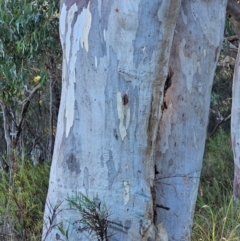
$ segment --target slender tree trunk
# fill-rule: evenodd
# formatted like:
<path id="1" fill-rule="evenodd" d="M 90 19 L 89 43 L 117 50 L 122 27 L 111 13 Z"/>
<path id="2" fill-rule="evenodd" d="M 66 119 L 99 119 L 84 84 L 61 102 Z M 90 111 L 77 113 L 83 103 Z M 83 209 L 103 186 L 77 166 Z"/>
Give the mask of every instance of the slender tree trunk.
<path id="1" fill-rule="evenodd" d="M 90 198 L 98 197 L 110 210 L 111 227 L 108 231 L 113 234 L 112 240 L 160 240 L 158 233 L 158 225 L 155 221 L 154 184 L 155 175 L 154 166 L 154 153 L 156 136 L 161 116 L 161 107 L 163 96 L 163 91 L 168 69 L 168 63 L 176 21 L 179 12 L 181 1 L 177 0 L 165 1 L 155 0 L 131 1 L 84 1 L 61 1 L 60 32 L 64 58 L 63 63 L 63 77 L 62 96 L 59 114 L 57 133 L 50 177 L 50 185 L 47 199 L 54 206 L 60 201 L 64 201 L 67 196 L 82 192 Z M 79 219 L 79 214 L 75 211 L 67 210 L 58 215 L 54 222 L 68 225 L 68 221 L 73 222 Z M 74 229 L 70 232 L 71 240 L 86 240 L 86 235 Z M 46 240 L 54 240 L 55 236 L 60 234 L 57 230 L 53 230 Z M 51 214 L 46 205 L 45 222 Z"/>
<path id="2" fill-rule="evenodd" d="M 6 155 L 8 165 L 8 169 L 11 174 L 13 170 L 13 145 L 10 134 L 11 132 L 11 126 L 10 126 L 12 121 L 11 121 L 10 117 L 10 113 L 8 109 L 6 103 L 5 105 L 4 101 L 0 100 L 0 103 L 3 115 L 4 127 L 4 133 L 7 149 L 7 157 Z"/>
<path id="3" fill-rule="evenodd" d="M 54 85 L 52 77 L 50 75 L 49 82 L 49 137 L 48 154 L 48 159 L 51 160 L 52 160 L 53 148 L 53 142 L 54 144 L 53 137 L 53 83 Z"/>
<path id="4" fill-rule="evenodd" d="M 163 222 L 169 234 L 169 240 L 174 241 L 183 241 L 190 240 L 192 224 L 198 189 L 199 179 L 201 172 L 208 120 L 210 99 L 212 83 L 217 62 L 221 46 L 225 21 L 226 0 L 213 0 L 211 1 L 183 1 L 177 23 L 174 38 L 169 67 L 169 76 L 166 83 L 163 109 L 163 113 L 159 130 L 158 147 L 156 153 L 156 172 L 158 173 L 156 177 L 157 193 L 157 218 L 158 222 Z"/>
<path id="5" fill-rule="evenodd" d="M 239 44 L 237 57 L 236 59 L 234 73 L 233 79 L 232 94 L 232 107 L 231 114 L 232 112 L 231 121 L 231 132 L 232 146 L 234 157 L 234 178 L 233 187 L 234 201 L 238 201 L 240 197 L 240 140 L 240 130 L 239 126 L 240 120 L 240 44 Z"/>
<path id="6" fill-rule="evenodd" d="M 240 44 L 239 44 L 237 57 L 236 57 L 234 73 L 233 79 L 232 94 L 231 127 L 231 132 L 232 146 L 234 157 L 234 174 L 233 189 L 234 201 L 238 201 L 240 197 L 240 144 L 239 140 L 240 136 L 240 131 L 239 127 L 240 119 L 240 92 L 239 94 L 240 86 Z M 231 21 L 233 25 L 233 28 L 236 34 L 240 37 L 240 4 L 238 3 L 234 0 L 228 0 L 227 10 L 228 12 L 231 16 Z"/>

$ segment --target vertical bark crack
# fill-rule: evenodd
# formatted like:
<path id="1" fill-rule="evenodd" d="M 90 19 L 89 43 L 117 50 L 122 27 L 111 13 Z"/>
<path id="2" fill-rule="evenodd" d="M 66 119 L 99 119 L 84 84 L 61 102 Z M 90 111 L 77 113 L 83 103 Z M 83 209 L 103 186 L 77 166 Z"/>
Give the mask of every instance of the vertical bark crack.
<path id="1" fill-rule="evenodd" d="M 162 112 L 165 111 L 163 110 L 168 108 L 166 100 L 166 94 L 169 88 L 171 87 L 172 83 L 172 77 L 174 73 L 171 68 L 170 66 L 169 69 L 168 74 L 167 76 L 164 87 L 164 94 L 162 108 Z"/>

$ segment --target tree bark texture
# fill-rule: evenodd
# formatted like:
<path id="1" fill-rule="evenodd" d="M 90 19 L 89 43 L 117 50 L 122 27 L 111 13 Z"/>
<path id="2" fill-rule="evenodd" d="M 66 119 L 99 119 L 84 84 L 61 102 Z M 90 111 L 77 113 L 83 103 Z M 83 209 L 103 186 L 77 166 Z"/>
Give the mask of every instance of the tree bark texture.
<path id="1" fill-rule="evenodd" d="M 4 129 L 4 133 L 7 149 L 7 154 L 6 159 L 7 157 L 8 168 L 7 168 L 10 173 L 12 173 L 13 169 L 13 145 L 10 133 L 11 133 L 11 128 L 10 126 L 12 121 L 10 116 L 10 112 L 5 103 L 1 100 L 0 99 L 0 103 L 3 115 Z"/>
<path id="2" fill-rule="evenodd" d="M 239 126 L 240 120 L 240 46 L 239 44 L 237 57 L 235 62 L 235 66 L 233 79 L 232 94 L 232 107 L 231 114 L 232 112 L 231 121 L 231 132 L 232 146 L 234 157 L 234 176 L 233 189 L 234 201 L 238 201 L 240 197 L 240 130 Z"/>
<path id="3" fill-rule="evenodd" d="M 53 205 L 78 192 L 82 192 L 90 198 L 98 197 L 109 208 L 111 225 L 109 232 L 114 234 L 110 240 L 160 240 L 158 232 L 158 226 L 155 222 L 155 207 L 153 195 L 155 174 L 154 167 L 154 152 L 157 132 L 161 116 L 161 105 L 163 97 L 164 86 L 168 71 L 168 63 L 176 21 L 179 12 L 181 1 L 177 0 L 165 1 L 158 0 L 144 1 L 131 0 L 127 1 L 110 0 L 102 1 L 81 1 L 61 1 L 60 32 L 63 51 L 63 77 L 62 96 L 58 122 L 58 126 L 50 177 L 50 185 L 47 200 Z M 55 221 L 67 224 L 79 219 L 79 214 L 70 210 L 61 212 Z M 86 236 L 73 229 L 70 233 L 71 240 L 86 240 Z M 55 230 L 50 234 L 46 240 L 53 240 L 59 231 Z M 46 207 L 45 222 L 50 214 Z"/>
<path id="4" fill-rule="evenodd" d="M 181 0 L 157 1 L 138 0 L 120 1 L 116 0 L 96 1 L 72 1 L 63 0 L 61 4 L 60 31 L 63 54 L 63 82 L 61 103 L 47 199 L 53 206 L 78 192 L 82 192 L 91 199 L 96 197 L 109 208 L 111 225 L 108 233 L 113 235 L 110 240 L 127 241 L 143 240 L 154 241 L 167 240 L 167 236 L 164 232 L 164 226 L 168 229 L 169 240 L 189 240 L 193 214 L 203 154 L 212 81 L 221 43 L 225 16 L 226 1 L 184 1 L 180 12 Z M 62 223 L 68 226 L 68 221 L 73 222 L 81 217 L 76 211 L 65 210 L 63 205 L 63 211 L 56 217 L 55 224 Z M 69 240 L 86 240 L 86 236 L 72 227 Z M 55 240 L 60 233 L 55 228 L 45 240 Z M 45 222 L 51 213 L 46 205 Z M 175 39 L 172 48 L 173 34 Z"/>
<path id="5" fill-rule="evenodd" d="M 177 22 L 169 65 L 169 77 L 166 83 L 162 118 L 160 123 L 156 155 L 156 198 L 156 203 L 168 208 L 157 208 L 157 222 L 164 222 L 169 235 L 169 240 L 174 241 L 183 241 L 190 240 L 193 218 L 198 189 L 199 179 L 201 171 L 206 136 L 212 83 L 217 62 L 221 46 L 225 21 L 226 0 L 214 0 L 212 1 L 183 1 Z"/>
<path id="6" fill-rule="evenodd" d="M 240 132 L 239 124 L 240 118 L 240 97 L 239 93 L 240 87 L 240 49 L 238 46 L 238 51 L 235 63 L 232 91 L 232 109 L 231 114 L 232 112 L 231 121 L 231 132 L 232 146 L 234 157 L 234 172 L 233 191 L 234 201 L 238 201 L 240 197 L 240 148 L 239 144 Z M 231 20 L 233 27 L 234 30 L 238 37 L 239 39 L 240 35 L 240 4 L 233 0 L 228 0 L 227 9 L 228 12 L 231 16 Z"/>

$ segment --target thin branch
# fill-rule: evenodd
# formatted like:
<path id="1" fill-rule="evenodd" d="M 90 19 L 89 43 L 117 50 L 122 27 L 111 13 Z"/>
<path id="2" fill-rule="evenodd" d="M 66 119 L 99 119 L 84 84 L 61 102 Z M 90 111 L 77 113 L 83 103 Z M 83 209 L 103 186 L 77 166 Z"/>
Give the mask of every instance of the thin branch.
<path id="1" fill-rule="evenodd" d="M 34 95 L 41 87 L 41 85 L 39 84 L 35 86 L 35 88 L 31 91 L 30 92 L 29 96 L 27 98 L 20 103 L 23 105 L 23 109 L 24 107 L 27 103 L 27 102 L 31 102 L 30 101 Z"/>
<path id="2" fill-rule="evenodd" d="M 10 169 L 10 173 L 11 172 L 13 164 L 12 161 L 12 143 L 10 133 L 10 124 L 9 111 L 5 103 L 1 100 L 0 99 L 0 104 L 2 109 L 4 124 L 4 133 L 7 146 L 7 155 L 8 165 Z"/>
<path id="3" fill-rule="evenodd" d="M 48 157 L 50 161 L 52 159 L 53 149 L 53 83 L 54 85 L 53 80 L 50 76 L 49 83 L 49 91 L 50 97 L 49 110 L 50 114 L 49 119 L 49 150 Z"/>
<path id="4" fill-rule="evenodd" d="M 16 145 L 18 141 L 22 131 L 23 122 L 25 118 L 29 105 L 31 100 L 35 94 L 41 87 L 41 86 L 39 83 L 30 93 L 28 97 L 23 101 L 22 102 L 21 104 L 23 105 L 22 108 L 21 118 L 20 122 L 18 126 L 18 129 L 15 140 L 14 145 Z"/>
<path id="5" fill-rule="evenodd" d="M 239 37 L 236 35 L 232 36 L 230 36 L 226 38 L 229 42 L 231 42 L 239 40 Z M 237 50 L 237 47 L 236 48 Z"/>
<path id="6" fill-rule="evenodd" d="M 212 132 L 209 134 L 208 138 L 212 136 L 217 130 L 220 126 L 221 125 L 227 121 L 231 118 L 231 114 L 228 115 L 228 116 L 220 120 L 214 128 Z"/>
<path id="7" fill-rule="evenodd" d="M 177 174 L 169 176 L 159 177 L 154 180 L 158 181 L 164 179 L 177 178 L 181 178 L 179 177 L 186 178 L 184 177 L 193 178 L 199 178 L 200 176 L 195 177 L 191 176 L 193 174 L 197 172 L 201 172 L 201 170 L 197 170 L 186 174 Z"/>

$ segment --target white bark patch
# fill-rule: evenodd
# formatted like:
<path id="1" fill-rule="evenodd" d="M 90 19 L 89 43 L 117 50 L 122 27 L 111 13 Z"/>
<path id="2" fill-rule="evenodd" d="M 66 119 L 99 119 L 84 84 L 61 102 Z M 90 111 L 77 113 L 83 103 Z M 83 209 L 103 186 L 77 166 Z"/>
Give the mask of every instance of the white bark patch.
<path id="1" fill-rule="evenodd" d="M 98 64 L 98 60 L 96 56 L 95 57 L 95 68 L 97 69 Z"/>
<path id="2" fill-rule="evenodd" d="M 123 105 L 122 97 L 121 92 L 118 91 L 116 95 L 117 97 L 117 107 L 119 122 L 120 120 L 119 126 L 119 130 L 121 137 L 122 141 L 123 141 L 127 134 L 127 129 L 129 125 L 130 121 L 130 108 L 127 103 L 127 105 Z"/>
<path id="3" fill-rule="evenodd" d="M 185 25 L 187 25 L 188 20 L 187 17 L 184 12 L 184 10 L 181 6 L 181 13 L 182 19 Z"/>
<path id="4" fill-rule="evenodd" d="M 81 46 L 82 48 L 85 47 L 85 50 L 88 52 L 89 47 L 88 42 L 88 38 L 89 32 L 91 27 L 92 17 L 90 10 L 90 1 L 89 1 L 87 9 L 83 9 L 81 15 L 80 13 L 81 25 L 81 42 Z"/>
<path id="5" fill-rule="evenodd" d="M 156 240 L 161 241 L 168 241 L 168 234 L 165 226 L 162 222 L 158 224 L 157 227 L 157 233 Z"/>
<path id="6" fill-rule="evenodd" d="M 66 137 L 68 137 L 68 135 L 73 124 L 74 118 L 75 93 L 75 91 L 74 86 L 76 81 L 75 70 L 75 64 L 77 60 L 77 52 L 78 52 L 80 48 L 80 43 L 79 45 L 80 39 L 79 30 L 81 30 L 82 25 L 80 16 L 77 20 L 72 29 L 71 24 L 72 26 L 72 22 L 74 15 L 74 13 L 78 10 L 76 4 L 75 4 L 69 9 L 68 18 L 68 31 L 66 35 L 66 58 L 67 62 L 69 65 L 69 74 L 67 90 L 66 105 L 65 113 L 66 121 Z"/>
<path id="7" fill-rule="evenodd" d="M 206 54 L 206 49 L 204 49 L 204 56 L 206 59 L 207 52 Z"/>
<path id="8" fill-rule="evenodd" d="M 125 205 L 129 202 L 130 196 L 130 186 L 128 181 L 125 181 L 123 182 L 124 186 L 124 195 L 123 193 L 124 205 Z"/>
<path id="9" fill-rule="evenodd" d="M 68 12 L 67 18 L 67 22 L 66 20 L 68 26 L 67 29 L 66 37 L 65 41 L 66 49 L 66 55 L 67 63 L 69 62 L 71 45 L 71 41 L 70 41 L 72 29 L 71 26 L 74 16 L 75 12 L 77 12 L 78 9 L 76 4 L 72 5 Z"/>
<path id="10" fill-rule="evenodd" d="M 197 63 L 197 56 L 195 52 L 194 52 L 189 56 L 191 57 L 185 56 L 184 52 L 184 48 L 187 40 L 183 39 L 179 47 L 179 52 L 181 63 L 182 70 L 183 72 L 186 77 L 187 84 L 187 88 L 190 94 L 192 90 L 192 83 L 194 74 L 197 72 L 198 67 L 196 63 Z"/>
<path id="11" fill-rule="evenodd" d="M 103 36 L 105 41 L 106 41 L 106 32 L 104 28 L 103 32 Z"/>

